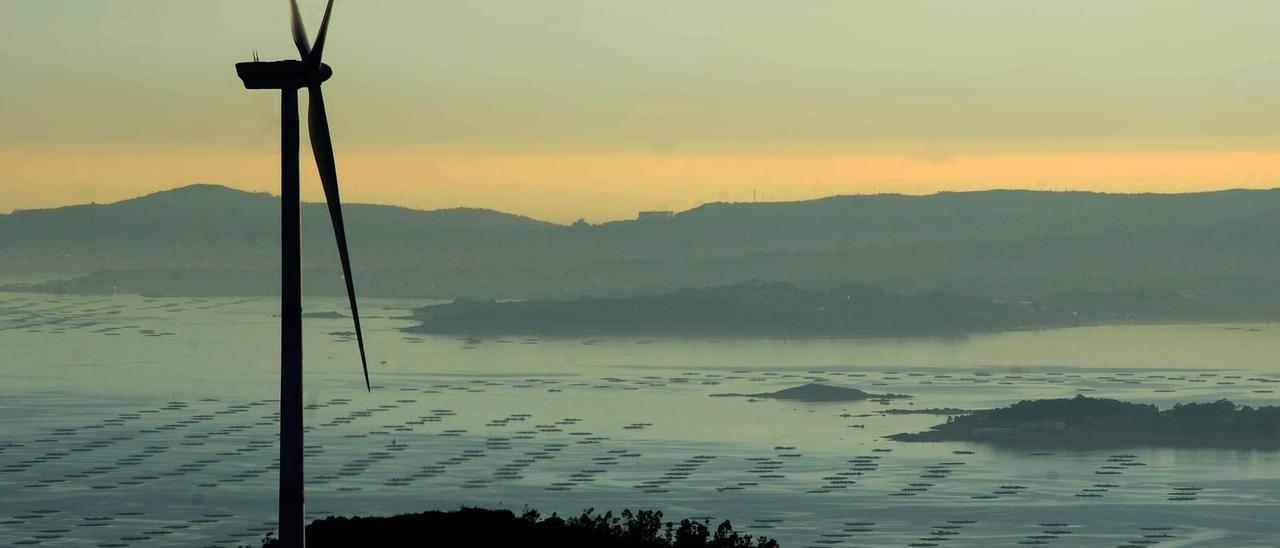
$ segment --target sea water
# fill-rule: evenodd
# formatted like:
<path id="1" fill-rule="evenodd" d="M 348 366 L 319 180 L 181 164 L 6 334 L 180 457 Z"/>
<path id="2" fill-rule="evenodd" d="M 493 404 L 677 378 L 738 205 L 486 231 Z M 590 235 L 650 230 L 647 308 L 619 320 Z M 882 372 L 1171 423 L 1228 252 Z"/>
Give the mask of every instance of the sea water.
<path id="1" fill-rule="evenodd" d="M 1256 405 L 1274 404 L 1279 374 L 1280 326 L 1265 324 L 1103 326 L 935 338 L 575 338 L 426 336 L 403 332 L 411 309 L 424 301 L 364 300 L 373 392 L 365 392 L 349 318 L 305 319 L 307 516 L 388 514 L 476 506 L 575 514 L 585 510 L 658 509 L 669 519 L 732 520 L 736 529 L 777 538 L 787 547 L 1052 545 L 1057 546 L 1270 546 L 1277 544 L 1280 458 L 1275 452 L 1138 448 L 1094 451 L 1016 450 L 969 443 L 898 443 L 881 436 L 927 429 L 945 416 L 882 414 L 886 409 L 987 408 L 1027 399 L 1086 395 L 1160 404 L 1221 399 Z M 254 546 L 275 527 L 279 329 L 275 299 L 101 297 L 0 293 L 0 546 Z M 811 382 L 914 396 L 889 402 L 806 403 L 710 395 L 768 392 Z M 341 300 L 311 298 L 307 312 L 345 311 Z"/>

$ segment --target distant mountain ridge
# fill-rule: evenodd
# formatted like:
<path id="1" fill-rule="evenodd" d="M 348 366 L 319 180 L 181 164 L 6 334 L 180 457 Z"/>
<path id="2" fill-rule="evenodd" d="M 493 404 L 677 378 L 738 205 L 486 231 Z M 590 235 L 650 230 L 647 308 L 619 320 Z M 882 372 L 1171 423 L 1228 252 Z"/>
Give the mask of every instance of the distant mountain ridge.
<path id="1" fill-rule="evenodd" d="M 6 219 L 60 218 L 64 215 L 76 216 L 82 222 L 89 219 L 110 220 L 124 214 L 145 216 L 149 218 L 163 218 L 176 215 L 189 215 L 193 212 L 255 214 L 279 210 L 278 196 L 263 192 L 249 192 L 214 184 L 198 183 L 105 204 L 81 204 L 52 208 L 17 210 L 10 214 L 0 214 L 0 222 Z M 488 209 L 463 207 L 432 210 L 419 210 L 399 206 L 356 203 L 344 204 L 344 211 L 355 217 L 371 214 L 381 214 L 396 222 L 421 224 L 461 229 L 505 231 L 536 230 L 559 225 L 522 216 Z M 304 202 L 303 210 L 322 211 L 326 207 L 321 203 Z"/>
<path id="2" fill-rule="evenodd" d="M 1020 190 L 996 190 L 940 193 L 917 196 L 894 194 L 835 196 L 808 201 L 749 204 L 710 203 L 676 215 L 672 227 L 721 226 L 747 230 L 758 236 L 803 230 L 816 234 L 839 235 L 846 244 L 900 244 L 967 239 L 990 240 L 1011 240 L 1064 235 L 1079 236 L 1206 225 L 1280 210 L 1280 190 L 1267 190 L 1232 190 L 1178 194 L 1112 194 L 1080 191 L 1060 192 Z"/>
<path id="3" fill-rule="evenodd" d="M 89 204 L 0 214 L 0 255 L 6 259 L 5 271 L 84 273 L 107 269 L 166 268 L 270 268 L 271 258 L 279 256 L 279 196 L 242 191 L 219 185 L 195 184 L 107 204 Z M 495 238 L 506 233 L 544 230 L 558 225 L 486 209 L 458 208 L 427 211 L 391 206 L 354 203 L 343 206 L 347 225 L 354 228 L 369 249 L 387 238 Z M 327 208 L 321 203 L 303 203 L 302 212 L 304 259 L 311 264 L 327 262 L 334 246 Z"/>
<path id="4" fill-rule="evenodd" d="M 913 196 L 890 194 L 846 196 L 782 203 L 711 203 L 656 220 L 633 220 L 565 226 L 484 209 L 421 210 L 351 203 L 346 212 L 358 287 L 364 294 L 442 298 L 468 297 L 510 299 L 651 294 L 754 280 L 783 281 L 818 290 L 856 283 L 907 293 L 939 291 L 1004 299 L 1046 298 L 1065 291 L 1151 293 L 1244 302 L 1280 293 L 1280 265 L 1267 250 L 1280 248 L 1280 189 L 1168 194 L 1115 194 L 1002 190 Z M 91 293 L 119 291 L 185 294 L 274 294 L 278 264 L 279 198 L 212 185 L 193 185 L 114 203 L 20 211 L 0 217 L 0 275 L 54 274 L 71 280 L 39 289 Z M 329 220 L 322 204 L 306 204 L 303 209 L 305 275 L 309 295 L 340 290 Z"/>

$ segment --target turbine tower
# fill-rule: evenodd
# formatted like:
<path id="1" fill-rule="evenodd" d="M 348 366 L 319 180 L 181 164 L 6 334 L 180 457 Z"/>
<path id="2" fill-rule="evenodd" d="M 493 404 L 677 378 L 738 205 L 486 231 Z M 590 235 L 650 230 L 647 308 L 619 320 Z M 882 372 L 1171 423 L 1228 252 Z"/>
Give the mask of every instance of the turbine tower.
<path id="1" fill-rule="evenodd" d="M 296 1 L 290 0 L 292 35 L 301 59 L 266 62 L 259 61 L 236 63 L 236 71 L 247 89 L 280 89 L 282 98 L 281 127 L 282 276 L 279 519 L 279 541 L 284 548 L 302 548 L 305 544 L 303 450 L 303 421 L 300 232 L 298 90 L 305 87 L 309 93 L 308 125 L 310 140 L 335 234 L 367 389 L 371 391 L 361 327 L 352 278 L 333 149 L 320 85 L 332 76 L 332 70 L 322 59 L 333 2 L 329 0 L 314 45 L 309 44 Z"/>

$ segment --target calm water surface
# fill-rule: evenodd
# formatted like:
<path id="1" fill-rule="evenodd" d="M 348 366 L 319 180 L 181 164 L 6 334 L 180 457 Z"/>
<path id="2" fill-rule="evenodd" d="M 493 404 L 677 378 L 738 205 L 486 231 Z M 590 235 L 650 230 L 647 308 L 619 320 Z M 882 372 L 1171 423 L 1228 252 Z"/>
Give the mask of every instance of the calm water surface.
<path id="1" fill-rule="evenodd" d="M 388 513 L 476 505 L 573 513 L 588 508 L 656 508 L 673 518 L 732 519 L 737 528 L 778 538 L 787 546 L 1275 546 L 1280 529 L 1274 517 L 1280 483 L 1280 458 L 1269 452 L 1137 449 L 1116 451 L 1030 453 L 965 443 L 905 444 L 880 439 L 884 434 L 925 429 L 941 419 L 926 415 L 882 415 L 884 408 L 998 406 L 1022 399 L 1086 394 L 1161 404 L 1229 398 L 1241 403 L 1275 404 L 1280 327 L 1273 325 L 1106 326 L 930 339 L 469 339 L 408 335 L 398 331 L 412 302 L 367 300 L 368 338 L 375 391 L 365 393 L 348 319 L 306 319 L 308 509 L 311 516 Z M 0 425 L 0 546 L 247 546 L 274 529 L 278 323 L 273 299 L 152 299 L 0 294 Z M 909 403 L 807 404 L 708 397 L 715 392 L 767 392 L 813 381 L 915 396 Z M 340 299 L 309 299 L 308 312 L 342 311 Z"/>

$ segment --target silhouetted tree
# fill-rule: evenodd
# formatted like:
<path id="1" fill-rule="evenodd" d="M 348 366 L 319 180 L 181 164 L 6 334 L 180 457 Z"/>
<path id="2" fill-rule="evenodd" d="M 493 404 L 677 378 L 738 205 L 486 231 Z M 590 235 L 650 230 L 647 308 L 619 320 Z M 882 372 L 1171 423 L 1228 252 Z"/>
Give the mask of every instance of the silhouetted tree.
<path id="1" fill-rule="evenodd" d="M 611 512 L 599 514 L 591 508 L 565 520 L 554 513 L 545 519 L 535 510 L 527 509 L 518 517 L 510 511 L 463 508 L 453 512 L 430 512 L 378 518 L 351 518 L 333 517 L 315 521 L 307 526 L 308 544 L 311 548 L 429 546 L 506 546 L 529 548 L 778 548 L 777 542 L 768 538 L 737 534 L 728 520 L 721 523 L 712 535 L 707 521 L 682 520 L 678 526 L 670 522 L 662 523 L 662 512 L 643 510 L 635 512 L 627 510 L 616 516 Z M 278 541 L 269 534 L 261 543 L 264 548 L 277 546 Z"/>

